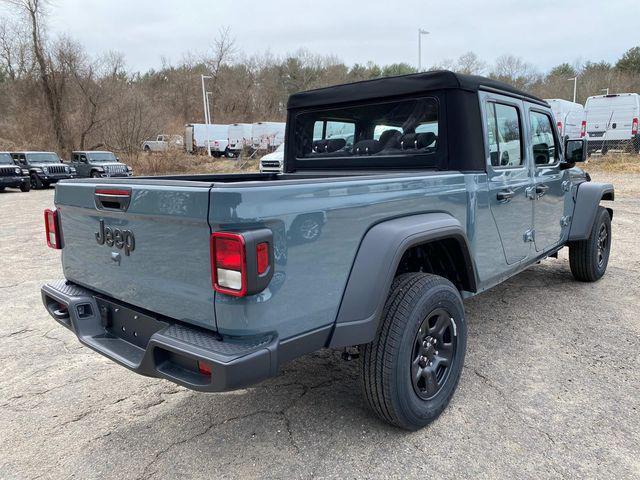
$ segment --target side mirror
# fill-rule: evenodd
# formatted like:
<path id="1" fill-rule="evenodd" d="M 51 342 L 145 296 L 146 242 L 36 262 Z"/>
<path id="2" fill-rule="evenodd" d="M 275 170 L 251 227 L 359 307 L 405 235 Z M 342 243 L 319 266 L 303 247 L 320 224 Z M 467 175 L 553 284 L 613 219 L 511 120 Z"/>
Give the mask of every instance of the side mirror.
<path id="1" fill-rule="evenodd" d="M 585 162 L 587 157 L 587 140 L 583 138 L 584 139 L 579 139 L 567 140 L 565 144 L 565 159 L 564 163 L 572 165 L 579 162 Z"/>

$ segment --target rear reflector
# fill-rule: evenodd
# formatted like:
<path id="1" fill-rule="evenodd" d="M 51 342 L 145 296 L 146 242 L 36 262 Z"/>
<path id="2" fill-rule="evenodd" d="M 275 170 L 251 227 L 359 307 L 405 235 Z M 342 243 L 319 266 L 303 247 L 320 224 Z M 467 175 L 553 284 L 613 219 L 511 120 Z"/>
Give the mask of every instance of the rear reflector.
<path id="1" fill-rule="evenodd" d="M 122 196 L 128 196 L 132 195 L 130 190 L 117 189 L 96 189 L 94 194 L 101 195 Z"/>
<path id="2" fill-rule="evenodd" d="M 44 212 L 45 225 L 46 239 L 48 247 L 55 249 L 61 249 L 60 236 L 58 218 L 58 211 L 55 209 L 46 209 Z"/>
<path id="3" fill-rule="evenodd" d="M 258 244 L 256 248 L 257 270 L 258 275 L 261 275 L 265 273 L 269 267 L 269 247 L 268 243 L 264 242 Z"/>
<path id="4" fill-rule="evenodd" d="M 211 376 L 212 373 L 210 365 L 204 362 L 200 361 L 198 361 L 198 368 L 200 373 L 204 375 Z"/>
<path id="5" fill-rule="evenodd" d="M 234 296 L 244 296 L 246 293 L 246 286 L 247 282 L 246 273 L 246 259 L 245 244 L 243 236 L 239 234 L 226 232 L 217 232 L 211 235 L 211 262 L 213 285 L 214 289 L 219 292 Z"/>

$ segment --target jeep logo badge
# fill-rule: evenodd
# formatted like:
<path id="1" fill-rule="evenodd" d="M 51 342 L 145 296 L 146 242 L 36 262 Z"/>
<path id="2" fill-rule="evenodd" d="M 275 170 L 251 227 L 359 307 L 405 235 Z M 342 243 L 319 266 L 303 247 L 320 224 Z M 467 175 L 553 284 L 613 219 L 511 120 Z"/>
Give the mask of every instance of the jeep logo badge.
<path id="1" fill-rule="evenodd" d="M 129 230 L 123 230 L 107 226 L 104 225 L 104 220 L 99 220 L 99 231 L 95 235 L 96 240 L 99 245 L 103 245 L 105 244 L 110 247 L 115 247 L 120 250 L 124 250 L 125 255 L 129 256 L 131 252 L 135 250 L 135 238 L 133 232 Z"/>

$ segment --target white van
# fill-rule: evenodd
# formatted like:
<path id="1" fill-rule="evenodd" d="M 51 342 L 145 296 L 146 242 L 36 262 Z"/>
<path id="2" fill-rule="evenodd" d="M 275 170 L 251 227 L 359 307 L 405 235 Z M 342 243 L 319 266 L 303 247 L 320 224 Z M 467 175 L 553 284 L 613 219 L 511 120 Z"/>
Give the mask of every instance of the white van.
<path id="1" fill-rule="evenodd" d="M 206 152 L 210 143 L 211 150 L 215 157 L 219 157 L 223 155 L 232 156 L 228 148 L 228 135 L 229 125 L 225 124 L 187 124 L 185 127 L 185 150 L 190 153 Z"/>
<path id="2" fill-rule="evenodd" d="M 252 129 L 252 124 L 248 123 L 236 123 L 229 125 L 228 134 L 228 146 L 229 150 L 237 157 L 244 147 L 250 146 Z"/>
<path id="3" fill-rule="evenodd" d="M 545 99 L 550 105 L 555 117 L 560 138 L 567 139 L 576 139 L 583 138 L 586 134 L 586 115 L 584 106 L 580 104 L 561 99 Z"/>
<path id="4" fill-rule="evenodd" d="M 637 154 L 640 149 L 640 138 L 638 134 L 638 123 L 640 116 L 640 96 L 636 93 L 622 93 L 618 94 L 601 95 L 589 97 L 585 105 L 586 113 L 588 144 L 588 149 L 590 153 L 597 150 L 601 150 L 603 155 L 611 149 L 627 150 L 632 148 Z"/>
<path id="5" fill-rule="evenodd" d="M 256 150 L 264 150 L 271 151 L 275 150 L 278 146 L 284 142 L 285 129 L 286 125 L 284 122 L 257 122 L 252 125 L 252 132 L 251 136 L 252 140 L 252 148 Z"/>

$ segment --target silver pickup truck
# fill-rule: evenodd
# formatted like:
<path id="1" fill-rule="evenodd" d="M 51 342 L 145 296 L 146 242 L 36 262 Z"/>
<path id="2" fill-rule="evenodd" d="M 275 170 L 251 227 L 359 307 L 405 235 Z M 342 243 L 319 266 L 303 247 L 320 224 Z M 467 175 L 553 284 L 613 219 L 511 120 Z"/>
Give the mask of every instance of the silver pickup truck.
<path id="1" fill-rule="evenodd" d="M 482 292 L 568 246 L 573 277 L 584 282 L 597 281 L 605 272 L 610 252 L 612 208 L 600 204 L 615 199 L 612 185 L 595 183 L 574 164 L 586 160 L 584 140 L 561 141 L 547 102 L 494 80 L 442 71 L 372 80 L 295 94 L 289 98 L 283 173 L 90 179 L 61 182 L 56 189 L 54 209 L 45 212 L 47 244 L 61 251 L 64 279 L 41 287 L 44 305 L 53 318 L 74 332 L 83 344 L 139 374 L 167 379 L 195 390 L 213 392 L 242 388 L 278 374 L 285 362 L 322 348 L 347 348 L 348 356 L 361 355 L 364 397 L 374 412 L 385 421 L 406 429 L 418 429 L 436 418 L 447 405 L 458 383 L 465 356 L 467 333 L 463 300 Z"/>

